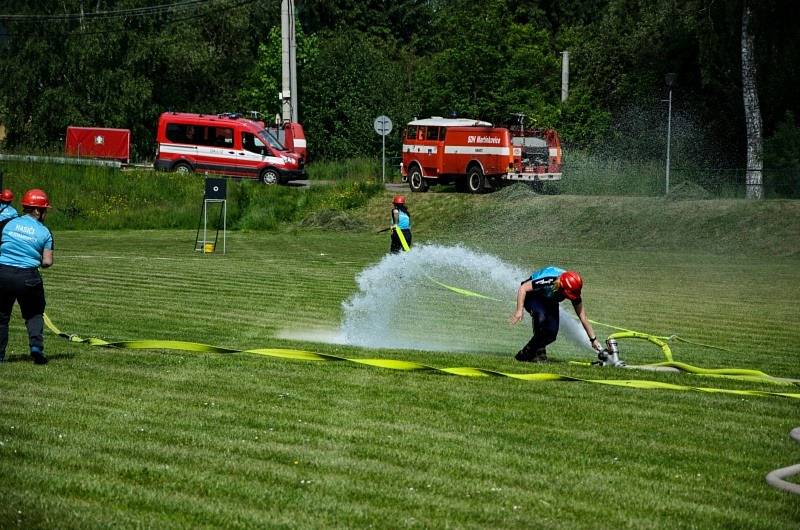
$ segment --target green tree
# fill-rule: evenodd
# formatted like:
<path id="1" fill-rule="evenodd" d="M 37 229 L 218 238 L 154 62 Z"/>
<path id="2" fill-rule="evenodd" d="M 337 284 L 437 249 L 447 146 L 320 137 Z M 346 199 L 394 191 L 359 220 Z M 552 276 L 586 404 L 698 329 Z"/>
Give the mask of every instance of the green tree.
<path id="1" fill-rule="evenodd" d="M 270 118 L 281 112 L 281 104 L 278 95 L 282 88 L 282 53 L 281 30 L 280 26 L 275 26 L 269 30 L 266 42 L 262 42 L 258 47 L 257 55 L 251 66 L 246 78 L 239 91 L 237 99 L 239 109 L 255 110 Z M 296 63 L 299 76 L 313 61 L 318 53 L 318 40 L 315 35 L 307 36 L 303 33 L 300 23 L 296 23 Z M 298 100 L 302 103 L 304 99 L 304 84 L 298 84 Z M 300 105 L 299 118 L 302 123 L 303 106 Z"/>
<path id="2" fill-rule="evenodd" d="M 81 0 L 63 0 L 55 11 L 43 11 L 41 7 L 3 1 L 0 12 L 33 17 L 25 19 L 11 18 L 5 20 L 7 36 L 0 44 L 0 97 L 7 105 L 1 118 L 8 130 L 7 144 L 59 148 L 68 124 L 132 128 L 134 157 L 152 157 L 153 133 L 159 112 L 169 109 L 204 112 L 233 110 L 240 81 L 253 60 L 261 31 L 277 19 L 278 13 L 259 5 L 222 0 L 201 4 L 177 4 L 169 10 L 143 16 L 120 16 L 119 12 L 142 7 L 142 1 L 126 0 L 95 2 L 91 11 Z"/>
<path id="3" fill-rule="evenodd" d="M 405 109 L 403 73 L 396 60 L 392 60 L 393 52 L 387 45 L 362 33 L 353 31 L 345 33 L 324 33 L 319 36 L 319 51 L 305 69 L 298 73 L 300 85 L 305 87 L 303 93 L 303 116 L 309 144 L 314 146 L 314 155 L 323 158 L 350 157 L 376 154 L 380 146 L 380 137 L 374 132 L 373 123 L 377 115 L 386 114 L 396 122 L 399 117 L 408 115 Z"/>

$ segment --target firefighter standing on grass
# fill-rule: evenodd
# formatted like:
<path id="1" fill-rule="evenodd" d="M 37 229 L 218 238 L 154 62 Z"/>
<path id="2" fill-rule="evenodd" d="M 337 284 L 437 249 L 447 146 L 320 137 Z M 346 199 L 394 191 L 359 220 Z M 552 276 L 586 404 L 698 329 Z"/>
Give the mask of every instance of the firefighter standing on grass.
<path id="1" fill-rule="evenodd" d="M 411 229 L 411 218 L 405 203 L 405 197 L 402 195 L 398 195 L 393 198 L 393 205 L 391 211 L 391 234 L 390 253 L 399 253 L 403 248 L 397 229 L 399 228 L 402 233 L 408 247 L 411 247 L 412 238 Z"/>
<path id="2" fill-rule="evenodd" d="M 590 344 L 598 353 L 602 348 L 587 317 L 581 298 L 582 280 L 578 273 L 561 269 L 553 266 L 549 266 L 533 272 L 529 278 L 522 282 L 517 292 L 516 310 L 509 320 L 512 325 L 523 319 L 523 308 L 531 315 L 533 327 L 533 338 L 514 356 L 518 361 L 529 362 L 547 362 L 546 346 L 556 340 L 559 329 L 559 302 L 569 299 L 589 339 Z"/>
<path id="3" fill-rule="evenodd" d="M 9 322 L 14 303 L 18 302 L 28 333 L 30 354 L 36 364 L 47 364 L 47 359 L 44 354 L 43 317 L 45 306 L 45 295 L 42 279 L 38 269 L 50 267 L 53 263 L 53 238 L 51 232 L 43 223 L 50 205 L 47 195 L 41 189 L 31 189 L 25 193 L 22 200 L 23 212 L 21 216 L 0 223 L 0 362 L 4 359 L 8 338 Z"/>
<path id="4" fill-rule="evenodd" d="M 13 193 L 10 189 L 3 189 L 0 193 L 0 222 L 5 220 L 17 217 L 18 214 L 15 208 L 11 204 L 14 198 Z"/>

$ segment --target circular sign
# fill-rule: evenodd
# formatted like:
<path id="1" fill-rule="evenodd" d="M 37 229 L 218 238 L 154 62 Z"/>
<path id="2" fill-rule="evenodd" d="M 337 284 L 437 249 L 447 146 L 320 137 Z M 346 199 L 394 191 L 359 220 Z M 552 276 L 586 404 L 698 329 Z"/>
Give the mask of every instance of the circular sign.
<path id="1" fill-rule="evenodd" d="M 375 131 L 380 135 L 384 136 L 390 133 L 392 129 L 392 121 L 386 115 L 381 115 L 375 119 L 374 126 Z"/>

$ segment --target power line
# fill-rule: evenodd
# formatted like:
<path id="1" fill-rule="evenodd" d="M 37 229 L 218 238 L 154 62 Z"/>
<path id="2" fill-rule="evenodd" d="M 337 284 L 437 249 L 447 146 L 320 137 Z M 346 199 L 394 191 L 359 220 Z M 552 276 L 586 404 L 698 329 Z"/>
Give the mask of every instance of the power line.
<path id="1" fill-rule="evenodd" d="M 239 0 L 223 7 L 216 8 L 203 13 L 198 13 L 181 17 L 172 17 L 163 21 L 165 25 L 169 25 L 179 22 L 213 16 L 217 16 L 222 13 L 258 2 L 260 0 Z M 65 34 L 44 34 L 29 32 L 0 32 L 0 37 L 22 37 L 29 36 L 46 37 L 51 35 L 56 38 L 61 38 L 73 36 L 84 36 L 125 32 L 119 28 L 88 31 L 82 30 L 71 31 Z M 171 5 L 181 5 L 190 3 L 195 4 L 195 7 L 200 7 L 204 3 L 209 3 L 216 0 L 189 0 L 189 1 Z M 104 20 L 111 20 L 114 18 L 128 18 L 126 17 L 109 17 Z M 156 13 L 147 13 L 150 15 L 163 14 L 160 12 Z M 3 20 L 4 15 L 0 15 L 0 20 Z M 230 0 L 220 0 L 226 3 Z"/>
<path id="2" fill-rule="evenodd" d="M 199 7 L 203 4 L 210 4 L 216 0 L 185 0 L 180 2 L 137 8 L 80 13 L 50 14 L 0 14 L 0 20 L 17 21 L 38 21 L 36 22 L 51 21 L 88 20 L 99 19 L 122 18 L 156 15 L 171 11 L 179 11 Z"/>

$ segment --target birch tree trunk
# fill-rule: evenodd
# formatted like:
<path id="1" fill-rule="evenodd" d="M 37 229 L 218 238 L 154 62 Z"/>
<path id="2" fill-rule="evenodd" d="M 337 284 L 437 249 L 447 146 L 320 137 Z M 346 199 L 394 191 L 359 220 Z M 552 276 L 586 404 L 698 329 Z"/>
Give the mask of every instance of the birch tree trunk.
<path id="1" fill-rule="evenodd" d="M 742 65 L 742 88 L 747 140 L 746 196 L 747 199 L 763 199 L 763 181 L 762 174 L 763 164 L 762 155 L 763 151 L 762 140 L 762 120 L 756 82 L 756 66 L 754 54 L 754 38 L 750 32 L 751 10 L 749 0 L 744 0 L 743 5 L 741 43 Z"/>

